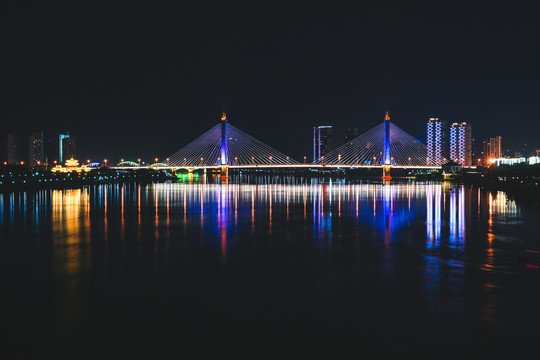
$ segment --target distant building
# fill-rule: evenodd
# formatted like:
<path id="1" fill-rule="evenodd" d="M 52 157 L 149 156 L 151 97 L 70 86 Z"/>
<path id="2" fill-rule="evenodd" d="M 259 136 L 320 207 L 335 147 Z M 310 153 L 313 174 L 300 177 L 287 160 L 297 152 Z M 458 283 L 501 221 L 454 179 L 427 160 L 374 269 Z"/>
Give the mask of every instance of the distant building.
<path id="1" fill-rule="evenodd" d="M 76 143 L 74 138 L 72 137 L 64 137 L 61 141 L 61 150 L 60 163 L 62 163 L 72 158 L 76 158 Z"/>
<path id="2" fill-rule="evenodd" d="M 427 163 L 430 165 L 441 165 L 447 162 L 449 158 L 449 146 L 448 125 L 447 121 L 437 118 L 429 118 L 427 125 Z"/>
<path id="3" fill-rule="evenodd" d="M 28 146 L 29 144 L 29 161 L 28 166 L 33 167 L 37 165 L 43 164 L 44 152 L 44 139 L 43 132 L 33 132 L 29 137 Z"/>
<path id="4" fill-rule="evenodd" d="M 451 160 L 455 162 L 464 166 L 472 166 L 472 132 L 471 125 L 465 122 L 460 123 L 453 123 L 450 128 L 450 156 Z"/>
<path id="5" fill-rule="evenodd" d="M 14 164 L 20 161 L 20 143 L 19 134 L 15 132 L 11 132 L 7 134 L 7 162 L 11 164 Z"/>
<path id="6" fill-rule="evenodd" d="M 487 139 L 483 141 L 483 160 L 484 164 L 489 164 L 489 159 L 497 159 L 503 157 L 502 148 L 501 149 L 502 143 L 502 139 L 501 135 L 496 137 Z"/>
<path id="7" fill-rule="evenodd" d="M 489 143 L 490 141 L 490 157 L 495 158 L 500 158 L 502 153 L 501 149 L 502 141 L 502 136 L 498 136 L 494 138 L 490 138 Z"/>
<path id="8" fill-rule="evenodd" d="M 68 134 L 59 134 L 58 149 L 58 159 L 60 164 L 63 163 L 64 159 L 63 154 L 63 141 L 65 138 L 69 138 L 70 135 Z"/>
<path id="9" fill-rule="evenodd" d="M 59 145 L 58 143 L 59 149 L 58 153 L 59 163 L 61 164 L 73 157 L 75 159 L 75 139 L 68 134 L 59 134 Z"/>
<path id="10" fill-rule="evenodd" d="M 359 136 L 359 129 L 356 127 L 350 127 L 345 129 L 345 143 L 347 143 Z"/>
<path id="11" fill-rule="evenodd" d="M 332 126 L 319 126 L 313 128 L 313 162 L 319 159 L 333 149 Z"/>

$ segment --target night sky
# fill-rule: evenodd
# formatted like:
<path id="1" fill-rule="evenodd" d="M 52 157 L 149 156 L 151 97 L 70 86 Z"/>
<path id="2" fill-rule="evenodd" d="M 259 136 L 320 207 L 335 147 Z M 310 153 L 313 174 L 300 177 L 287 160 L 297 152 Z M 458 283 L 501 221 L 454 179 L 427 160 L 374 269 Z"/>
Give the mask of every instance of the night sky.
<path id="1" fill-rule="evenodd" d="M 160 7 L 133 2 L 120 5 L 74 1 L 62 3 L 8 1 L 1 5 L 1 102 L 2 140 L 11 129 L 22 133 L 39 130 L 51 135 L 61 131 L 69 131 L 77 140 L 77 151 L 80 159 L 163 158 L 173 153 L 217 123 L 223 110 L 227 112 L 230 123 L 298 160 L 311 155 L 311 138 L 313 125 L 334 125 L 336 143 L 343 142 L 345 127 L 356 126 L 363 132 L 380 123 L 387 109 L 397 125 L 424 142 L 426 120 L 434 115 L 454 122 L 469 121 L 472 125 L 474 138 L 503 135 L 503 143 L 525 141 L 540 148 L 538 107 L 540 71 L 539 2 L 494 1 L 479 5 L 468 2 L 358 1 L 356 5 L 340 5 L 336 2 L 287 2 L 179 1 L 173 5 Z"/>

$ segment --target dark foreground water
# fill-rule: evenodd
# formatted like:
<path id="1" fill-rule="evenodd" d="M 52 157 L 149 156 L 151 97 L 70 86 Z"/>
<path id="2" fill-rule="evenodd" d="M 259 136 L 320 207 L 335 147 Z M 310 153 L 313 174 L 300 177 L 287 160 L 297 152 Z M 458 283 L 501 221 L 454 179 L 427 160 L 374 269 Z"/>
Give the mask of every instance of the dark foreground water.
<path id="1" fill-rule="evenodd" d="M 340 181 L 334 183 L 234 185 L 193 184 L 103 185 L 73 190 L 50 190 L 0 196 L 0 256 L 1 314 L 3 329 L 1 352 L 13 354 L 6 358 L 155 358 L 262 357 L 283 358 L 328 357 L 402 357 L 419 354 L 431 358 L 523 354 L 532 350 L 536 358 L 540 328 L 540 262 L 517 260 L 527 250 L 540 250 L 540 214 L 520 208 L 503 193 L 490 193 L 477 189 L 433 183 L 349 184 Z"/>

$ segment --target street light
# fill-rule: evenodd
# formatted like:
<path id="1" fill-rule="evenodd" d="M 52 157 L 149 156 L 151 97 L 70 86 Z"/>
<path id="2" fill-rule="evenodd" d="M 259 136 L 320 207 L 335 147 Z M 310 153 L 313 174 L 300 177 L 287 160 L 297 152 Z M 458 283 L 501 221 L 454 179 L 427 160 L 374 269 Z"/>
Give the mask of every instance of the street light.
<path id="1" fill-rule="evenodd" d="M 269 156 L 269 160 L 271 164 L 272 161 L 272 156 Z"/>
<path id="2" fill-rule="evenodd" d="M 304 156 L 304 163 L 307 163 L 307 158 L 308 157 Z"/>

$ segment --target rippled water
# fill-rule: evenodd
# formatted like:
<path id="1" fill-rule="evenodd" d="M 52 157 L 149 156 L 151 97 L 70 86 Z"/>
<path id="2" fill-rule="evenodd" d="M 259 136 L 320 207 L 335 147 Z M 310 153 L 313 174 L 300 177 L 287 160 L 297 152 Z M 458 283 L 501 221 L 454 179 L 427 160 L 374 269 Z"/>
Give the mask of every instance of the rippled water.
<path id="1" fill-rule="evenodd" d="M 260 356 L 300 357 L 310 355 L 342 356 L 368 353 L 383 356 L 414 354 L 441 357 L 452 354 L 485 355 L 500 350 L 521 351 L 537 340 L 540 262 L 531 257 L 519 262 L 527 250 L 540 250 L 538 231 L 540 214 L 520 208 L 502 192 L 491 193 L 475 188 L 436 183 L 349 184 L 344 181 L 302 183 L 291 178 L 277 183 L 215 185 L 186 183 L 102 185 L 71 190 L 48 190 L 0 196 L 0 251 L 3 319 L 10 333 L 5 342 L 21 356 L 39 358 L 58 356 L 98 358 L 114 358 L 140 355 L 151 359 L 166 353 L 190 357 L 230 354 Z"/>

